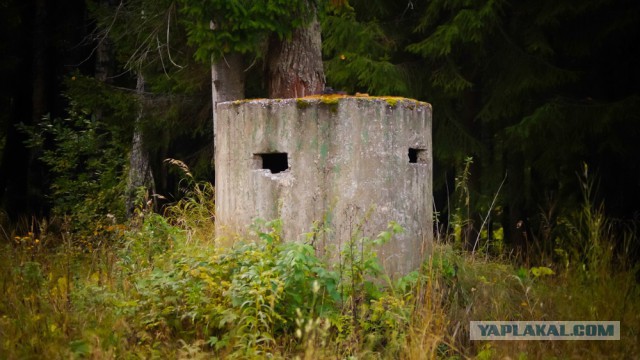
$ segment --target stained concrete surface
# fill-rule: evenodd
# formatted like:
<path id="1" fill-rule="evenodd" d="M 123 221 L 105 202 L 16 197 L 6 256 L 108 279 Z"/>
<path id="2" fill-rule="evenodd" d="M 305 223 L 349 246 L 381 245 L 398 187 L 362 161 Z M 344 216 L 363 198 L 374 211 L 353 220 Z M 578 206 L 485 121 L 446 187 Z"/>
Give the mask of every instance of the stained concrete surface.
<path id="1" fill-rule="evenodd" d="M 402 98 L 322 96 L 310 98 L 246 100 L 217 104 L 215 167 L 216 171 L 216 225 L 218 236 L 227 237 L 245 233 L 255 218 L 283 220 L 283 237 L 289 241 L 312 241 L 319 254 L 334 259 L 349 241 L 360 224 L 365 235 L 372 238 L 387 228 L 389 221 L 395 221 L 406 230 L 376 251 L 388 275 L 394 278 L 418 268 L 425 252 L 429 250 L 433 240 L 432 205 L 432 139 L 431 132 L 432 110 L 428 103 Z M 307 237 L 314 223 L 330 230 L 315 238 Z"/>

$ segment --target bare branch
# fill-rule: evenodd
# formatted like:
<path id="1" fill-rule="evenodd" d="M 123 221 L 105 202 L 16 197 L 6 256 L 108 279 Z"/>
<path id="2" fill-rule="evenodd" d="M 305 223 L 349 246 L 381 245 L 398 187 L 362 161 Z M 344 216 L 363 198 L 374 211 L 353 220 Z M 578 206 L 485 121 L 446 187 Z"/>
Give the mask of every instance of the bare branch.
<path id="1" fill-rule="evenodd" d="M 172 59 L 170 51 L 170 28 L 171 16 L 172 10 L 175 10 L 175 3 L 172 3 L 172 6 L 169 8 L 167 16 L 166 42 L 167 50 L 168 57 L 171 63 L 175 66 L 181 69 L 185 67 L 180 65 L 179 65 Z"/>
<path id="2" fill-rule="evenodd" d="M 74 66 L 79 66 L 83 64 L 89 60 L 97 50 L 102 43 L 107 39 L 118 17 L 120 11 L 124 4 L 122 0 L 120 2 L 115 10 L 113 19 L 110 24 L 106 29 L 99 31 L 96 30 L 96 37 L 93 39 L 99 39 L 98 43 L 93 47 L 89 55 L 83 60 Z"/>
<path id="3" fill-rule="evenodd" d="M 159 41 L 159 37 L 157 36 L 156 36 L 157 48 L 163 71 L 166 77 L 169 78 L 170 78 L 169 74 L 167 73 L 163 57 L 161 49 L 162 46 Z"/>

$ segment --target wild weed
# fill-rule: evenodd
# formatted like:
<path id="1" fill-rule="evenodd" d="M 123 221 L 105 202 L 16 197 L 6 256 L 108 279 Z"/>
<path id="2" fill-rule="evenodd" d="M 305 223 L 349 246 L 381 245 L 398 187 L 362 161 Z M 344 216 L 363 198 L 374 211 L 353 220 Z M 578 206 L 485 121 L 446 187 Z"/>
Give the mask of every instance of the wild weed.
<path id="1" fill-rule="evenodd" d="M 283 240 L 280 220 L 255 220 L 251 235 L 228 247 L 216 242 L 213 233 L 213 198 L 210 185 L 186 182 L 186 198 L 167 208 L 162 216 L 143 206 L 133 224 L 117 224 L 107 218 L 89 241 L 60 221 L 55 226 L 33 221 L 17 230 L 3 230 L 11 237 L 0 245 L 0 290 L 6 296 L 0 304 L 0 358 L 257 358 L 302 358 L 306 359 L 383 358 L 427 359 L 498 358 L 526 359 L 549 358 L 629 358 L 638 353 L 640 326 L 640 289 L 637 282 L 637 269 L 625 257 L 635 240 L 631 233 L 617 233 L 598 205 L 586 201 L 582 213 L 562 218 L 559 227 L 548 232 L 556 237 L 557 262 L 531 258 L 532 267 L 521 267 L 511 262 L 486 256 L 483 250 L 472 254 L 450 244 L 437 244 L 421 268 L 395 281 L 386 278 L 377 260 L 376 248 L 402 230 L 395 222 L 375 237 L 365 234 L 365 220 L 355 222 L 351 237 L 338 251 L 336 262 L 317 256 L 313 241 L 298 243 Z M 470 320 L 621 320 L 623 338 L 618 342 L 492 342 L 468 340 Z M 308 239 L 333 236 L 318 225 Z"/>

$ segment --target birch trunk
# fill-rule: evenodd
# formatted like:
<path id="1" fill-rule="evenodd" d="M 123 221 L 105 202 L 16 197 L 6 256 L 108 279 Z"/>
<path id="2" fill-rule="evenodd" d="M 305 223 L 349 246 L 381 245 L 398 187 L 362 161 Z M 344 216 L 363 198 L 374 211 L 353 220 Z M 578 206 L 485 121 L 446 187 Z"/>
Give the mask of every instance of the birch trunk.
<path id="1" fill-rule="evenodd" d="M 230 101 L 244 99 L 244 88 L 245 80 L 244 63 L 242 55 L 238 53 L 228 54 L 216 62 L 212 63 L 211 71 L 212 83 L 212 98 L 213 112 L 212 117 L 214 152 L 215 154 L 216 132 L 216 107 L 218 102 Z"/>
<path id="2" fill-rule="evenodd" d="M 139 72 L 137 76 L 137 82 L 136 91 L 140 101 L 140 107 L 135 126 L 132 142 L 132 147 L 130 155 L 128 179 L 127 182 L 127 193 L 126 206 L 127 214 L 129 218 L 134 214 L 137 199 L 141 189 L 152 194 L 155 190 L 153 176 L 149 161 L 149 157 L 144 147 L 144 138 L 140 124 L 144 114 L 144 96 L 145 82 L 143 74 Z"/>

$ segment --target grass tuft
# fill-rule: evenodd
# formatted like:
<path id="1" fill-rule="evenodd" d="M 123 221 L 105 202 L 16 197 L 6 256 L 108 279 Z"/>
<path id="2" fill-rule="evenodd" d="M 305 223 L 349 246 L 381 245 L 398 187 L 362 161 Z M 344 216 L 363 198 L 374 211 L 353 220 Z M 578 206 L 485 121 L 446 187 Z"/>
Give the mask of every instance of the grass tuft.
<path id="1" fill-rule="evenodd" d="M 603 216 L 600 208 L 586 203 L 581 213 L 563 220 L 558 245 L 558 257 L 544 257 L 544 263 L 529 259 L 535 266 L 524 268 L 507 259 L 467 252 L 451 244 L 437 244 L 421 268 L 392 283 L 382 281 L 374 249 L 402 229 L 392 223 L 387 231 L 372 240 L 357 232 L 335 266 L 316 256 L 313 246 L 283 240 L 280 221 L 257 221 L 252 228 L 253 235 L 228 246 L 215 243 L 213 189 L 210 184 L 186 182 L 187 196 L 160 215 L 142 209 L 134 222 L 96 231 L 88 247 L 81 234 L 62 231 L 64 225 L 53 227 L 33 221 L 19 229 L 0 231 L 0 290 L 5 296 L 0 305 L 0 358 L 220 358 L 289 358 L 314 359 L 373 358 L 433 359 L 496 358 L 528 359 L 549 358 L 631 358 L 640 352 L 640 289 L 637 282 L 638 267 L 633 267 L 617 244 L 630 242 L 631 232 L 620 233 Z M 621 320 L 623 338 L 619 341 L 532 341 L 470 342 L 469 322 L 475 320 Z"/>

